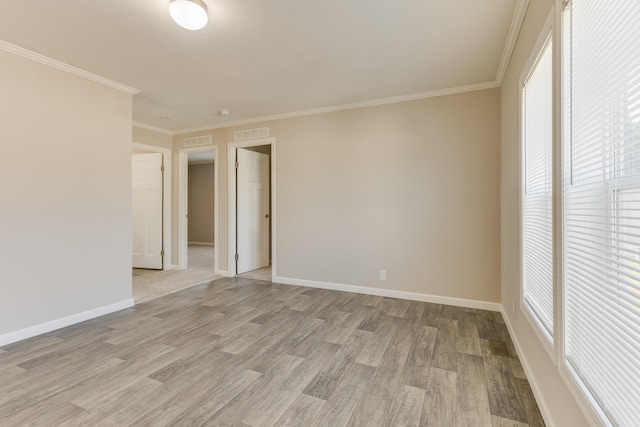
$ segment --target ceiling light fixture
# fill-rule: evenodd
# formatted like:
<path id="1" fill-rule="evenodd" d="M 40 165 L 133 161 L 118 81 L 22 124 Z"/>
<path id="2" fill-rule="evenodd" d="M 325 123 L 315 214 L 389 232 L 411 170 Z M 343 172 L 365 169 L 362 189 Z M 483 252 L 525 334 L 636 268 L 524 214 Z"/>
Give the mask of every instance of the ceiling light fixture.
<path id="1" fill-rule="evenodd" d="M 207 6 L 202 0 L 171 0 L 169 11 L 172 18 L 177 24 L 186 29 L 191 30 L 198 30 L 204 27 L 208 23 Z"/>

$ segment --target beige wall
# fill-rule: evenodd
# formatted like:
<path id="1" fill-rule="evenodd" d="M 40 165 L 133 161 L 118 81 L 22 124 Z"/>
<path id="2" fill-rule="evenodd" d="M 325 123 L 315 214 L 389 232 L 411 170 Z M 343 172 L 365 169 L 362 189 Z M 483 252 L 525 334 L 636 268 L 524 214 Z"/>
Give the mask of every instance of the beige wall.
<path id="1" fill-rule="evenodd" d="M 537 396 L 540 400 L 539 404 L 547 409 L 550 425 L 561 426 L 584 426 L 588 424 L 560 376 L 558 371 L 519 307 L 520 293 L 519 222 L 519 80 L 553 5 L 553 0 L 541 0 L 530 3 L 522 29 L 502 86 L 502 146 L 501 150 L 502 166 L 501 191 L 501 282 L 502 294 L 501 299 L 516 338 L 522 349 L 521 357 L 525 359 L 533 375 L 530 381 L 536 384 L 541 393 Z M 515 316 L 511 308 L 514 301 L 519 304 Z"/>
<path id="2" fill-rule="evenodd" d="M 0 157 L 0 290 L 0 339 L 24 329 L 116 303 L 125 303 L 131 299 L 131 130 L 132 96 L 122 92 L 0 50 L 0 116 L 2 120 L 0 142 L 2 153 Z"/>
<path id="3" fill-rule="evenodd" d="M 139 127 L 134 125 L 132 128 L 132 141 L 136 143 L 154 146 L 167 149 L 172 149 L 173 139 L 171 135 L 169 135 Z"/>
<path id="4" fill-rule="evenodd" d="M 189 165 L 188 170 L 188 241 L 202 243 L 214 243 L 214 163 L 207 164 L 197 164 Z"/>
<path id="5" fill-rule="evenodd" d="M 497 302 L 500 298 L 499 272 L 500 234 L 499 206 L 500 154 L 500 90 L 493 89 L 393 104 L 334 112 L 174 136 L 174 147 L 181 148 L 184 137 L 212 134 L 218 148 L 219 204 L 219 269 L 227 270 L 227 143 L 233 140 L 234 130 L 268 126 L 272 137 L 276 138 L 276 167 L 277 195 L 275 212 L 277 271 L 279 277 L 372 287 L 475 300 Z M 388 281 L 378 280 L 380 268 L 388 270 Z"/>

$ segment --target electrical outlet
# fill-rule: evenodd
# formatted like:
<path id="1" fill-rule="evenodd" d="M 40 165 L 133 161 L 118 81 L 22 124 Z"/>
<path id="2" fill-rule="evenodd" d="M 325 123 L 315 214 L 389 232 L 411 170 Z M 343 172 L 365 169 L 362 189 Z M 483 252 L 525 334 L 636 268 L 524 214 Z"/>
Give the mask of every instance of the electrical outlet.
<path id="1" fill-rule="evenodd" d="M 380 280 L 387 280 L 387 271 L 385 270 L 380 270 L 379 276 Z"/>

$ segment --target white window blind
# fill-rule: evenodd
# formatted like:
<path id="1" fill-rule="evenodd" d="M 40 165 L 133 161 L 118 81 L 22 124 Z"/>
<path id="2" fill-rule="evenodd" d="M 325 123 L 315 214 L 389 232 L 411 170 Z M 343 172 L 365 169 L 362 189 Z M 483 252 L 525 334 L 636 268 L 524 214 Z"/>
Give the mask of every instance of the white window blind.
<path id="1" fill-rule="evenodd" d="M 522 288 L 524 305 L 532 315 L 543 333 L 552 343 L 553 331 L 553 239 L 552 146 L 552 43 L 549 37 L 522 88 L 522 187 L 521 192 L 522 234 Z"/>
<path id="2" fill-rule="evenodd" d="M 565 343 L 565 364 L 606 424 L 621 426 L 638 426 L 640 422 L 640 0 L 572 0 L 565 11 L 565 50 L 564 145 L 564 200 L 563 227 L 564 231 Z"/>

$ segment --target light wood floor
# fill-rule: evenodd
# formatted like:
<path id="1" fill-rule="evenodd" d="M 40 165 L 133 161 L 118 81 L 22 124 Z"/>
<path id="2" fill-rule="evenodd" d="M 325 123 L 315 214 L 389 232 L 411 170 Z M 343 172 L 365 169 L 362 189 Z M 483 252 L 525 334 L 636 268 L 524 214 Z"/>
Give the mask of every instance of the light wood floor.
<path id="1" fill-rule="evenodd" d="M 0 426 L 77 426 L 81 425 L 140 426 L 369 426 L 543 426 L 543 421 L 500 314 L 492 312 L 402 300 L 283 285 L 248 279 L 223 279 L 168 295 L 123 311 L 0 348 Z"/>

